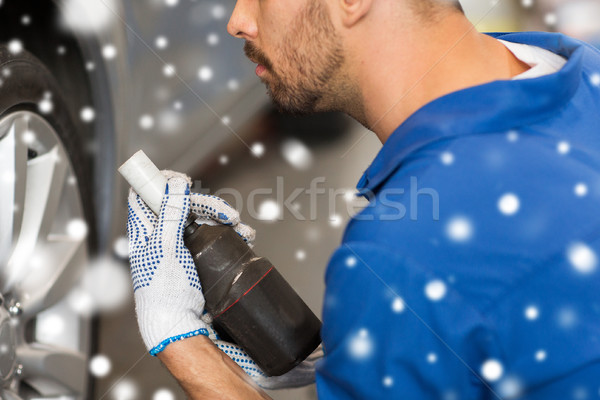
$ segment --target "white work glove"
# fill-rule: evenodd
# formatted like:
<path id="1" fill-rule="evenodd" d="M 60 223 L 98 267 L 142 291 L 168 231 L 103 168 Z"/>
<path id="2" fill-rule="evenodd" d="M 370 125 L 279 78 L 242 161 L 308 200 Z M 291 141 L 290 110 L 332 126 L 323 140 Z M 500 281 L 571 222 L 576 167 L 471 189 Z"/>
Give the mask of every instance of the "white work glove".
<path id="1" fill-rule="evenodd" d="M 237 233 L 241 236 L 248 245 L 252 248 L 256 233 L 254 229 L 245 224 L 241 223 L 238 211 L 233 208 L 224 200 L 216 196 L 196 193 L 191 193 L 190 197 L 191 203 L 191 211 L 195 213 L 201 217 L 196 220 L 196 224 L 203 225 L 201 224 L 214 225 L 222 224 L 232 226 Z M 164 174 L 172 172 L 163 171 Z"/>
<path id="2" fill-rule="evenodd" d="M 146 347 L 152 355 L 156 355 L 172 342 L 201 334 L 208 336 L 214 343 L 232 359 L 260 386 L 267 389 L 304 386 L 316 381 L 314 362 L 324 355 L 320 346 L 302 363 L 287 373 L 277 377 L 268 377 L 239 346 L 220 339 L 212 327 L 212 317 L 204 309 L 205 302 L 196 270 L 190 253 L 183 243 L 183 228 L 190 210 L 199 215 L 196 223 L 213 225 L 224 223 L 233 227 L 251 247 L 256 232 L 250 227 L 240 222 L 239 213 L 219 197 L 188 192 L 191 180 L 183 174 L 171 171 L 161 171 L 168 179 L 167 189 L 162 202 L 160 216 L 155 215 L 132 189 L 129 195 L 129 214 L 127 228 L 129 240 L 131 269 L 139 328 Z"/>
<path id="3" fill-rule="evenodd" d="M 127 231 L 129 239 L 130 264 L 138 324 L 143 340 L 151 355 L 156 355 L 172 342 L 201 334 L 208 336 L 208 325 L 200 319 L 204 309 L 205 301 L 191 255 L 183 243 L 183 227 L 189 211 L 190 203 L 189 189 L 191 181 L 184 175 L 176 175 L 170 172 L 165 175 L 169 178 L 158 218 L 132 189 L 129 194 Z"/>

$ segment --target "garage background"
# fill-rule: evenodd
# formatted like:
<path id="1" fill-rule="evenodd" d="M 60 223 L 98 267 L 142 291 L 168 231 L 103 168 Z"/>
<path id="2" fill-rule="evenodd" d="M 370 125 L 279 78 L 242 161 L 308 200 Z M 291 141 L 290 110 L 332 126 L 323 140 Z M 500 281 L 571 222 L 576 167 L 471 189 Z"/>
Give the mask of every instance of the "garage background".
<path id="1" fill-rule="evenodd" d="M 161 168 L 186 172 L 195 180 L 195 189 L 220 194 L 239 209 L 243 221 L 256 229 L 255 252 L 268 258 L 317 315 L 321 315 L 324 287 L 324 273 L 329 257 L 339 243 L 347 220 L 364 205 L 352 195 L 355 185 L 381 146 L 373 134 L 343 114 L 329 113 L 306 117 L 289 117 L 274 111 L 254 70 L 254 65 L 242 54 L 243 41 L 227 35 L 226 25 L 235 4 L 233 0 L 71 0 L 47 2 L 60 11 L 48 21 L 35 2 L 15 0 L 0 1 L 0 19 L 11 22 L 2 35 L 4 42 L 18 40 L 28 49 L 60 64 L 72 54 L 69 38 L 85 44 L 81 60 L 91 83 L 92 98 L 87 98 L 74 87 L 65 89 L 90 132 L 85 147 L 93 165 L 96 221 L 94 261 L 105 274 L 95 275 L 91 296 L 97 304 L 92 311 L 95 343 L 88 368 L 93 378 L 90 396 L 94 399 L 132 400 L 137 399 L 169 400 L 186 398 L 182 390 L 157 359 L 148 355 L 138 333 L 128 269 L 125 232 L 127 184 L 116 174 L 116 167 L 140 148 Z M 467 14 L 479 31 L 558 30 L 600 45 L 600 6 L 596 0 L 461 0 Z M 314 204 L 305 192 L 293 199 L 292 208 L 307 218 L 299 219 L 277 199 L 286 198 L 299 188 L 308 190 L 315 182 L 333 196 L 319 196 Z M 268 392 L 275 399 L 317 399 L 315 387 L 311 385 L 303 388 Z M 245 200 L 258 188 L 264 189 L 253 208 Z M 79 292 L 89 289 L 89 278 L 78 287 Z M 47 335 L 60 335 L 60 330 L 50 327 Z M 51 37 L 46 33 L 49 29 L 58 33 Z M 71 78 L 65 70 L 63 80 Z"/>

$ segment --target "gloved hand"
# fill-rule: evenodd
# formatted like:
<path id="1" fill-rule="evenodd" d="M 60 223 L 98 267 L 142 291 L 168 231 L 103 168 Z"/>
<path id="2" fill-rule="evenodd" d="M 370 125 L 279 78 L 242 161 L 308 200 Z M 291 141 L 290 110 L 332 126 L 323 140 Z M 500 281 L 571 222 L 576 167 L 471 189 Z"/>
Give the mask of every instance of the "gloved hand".
<path id="1" fill-rule="evenodd" d="M 190 179 L 186 175 L 170 171 L 161 171 L 168 179 L 167 189 L 162 204 L 159 218 L 154 214 L 132 189 L 129 195 L 129 214 L 127 226 L 130 250 L 130 259 L 138 323 L 143 340 L 152 355 L 156 355 L 172 342 L 200 334 L 206 335 L 256 382 L 263 388 L 272 389 L 303 386 L 315 381 L 315 361 L 324 355 L 320 346 L 305 361 L 287 373 L 277 377 L 268 377 L 239 346 L 220 339 L 212 327 L 212 317 L 204 309 L 205 303 L 197 273 L 190 253 L 183 243 L 183 227 L 190 209 L 201 217 L 195 222 L 213 225 L 221 223 L 231 225 L 251 247 L 256 232 L 250 227 L 240 222 L 239 213 L 223 200 L 215 196 L 190 193 Z"/>
<path id="2" fill-rule="evenodd" d="M 151 355 L 156 355 L 172 342 L 201 334 L 208 335 L 208 325 L 200 319 L 203 312 L 205 303 L 197 273 L 190 254 L 183 242 L 183 226 L 190 209 L 190 180 L 184 175 L 166 171 L 168 182 L 158 218 L 132 189 L 129 194 L 127 231 L 129 239 L 130 263 L 138 324 L 143 340 Z"/>
<path id="3" fill-rule="evenodd" d="M 223 224 L 232 226 L 237 233 L 241 236 L 248 245 L 252 248 L 255 237 L 255 230 L 247 225 L 240 222 L 239 212 L 233 208 L 225 201 L 217 196 L 195 193 L 191 193 L 190 197 L 191 203 L 191 211 L 200 216 L 195 222 L 200 225 L 204 224 L 213 225 Z"/>

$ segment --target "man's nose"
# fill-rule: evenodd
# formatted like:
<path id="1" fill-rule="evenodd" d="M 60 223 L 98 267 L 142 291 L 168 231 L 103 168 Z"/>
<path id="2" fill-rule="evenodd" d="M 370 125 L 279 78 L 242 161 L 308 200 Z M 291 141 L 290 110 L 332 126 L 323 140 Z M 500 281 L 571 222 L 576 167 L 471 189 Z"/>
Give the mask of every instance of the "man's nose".
<path id="1" fill-rule="evenodd" d="M 256 0 L 238 0 L 228 23 L 227 28 L 228 33 L 233 36 L 239 38 L 249 40 L 255 39 L 257 35 L 257 26 L 254 12 L 257 11 L 256 10 L 252 3 L 256 3 Z"/>

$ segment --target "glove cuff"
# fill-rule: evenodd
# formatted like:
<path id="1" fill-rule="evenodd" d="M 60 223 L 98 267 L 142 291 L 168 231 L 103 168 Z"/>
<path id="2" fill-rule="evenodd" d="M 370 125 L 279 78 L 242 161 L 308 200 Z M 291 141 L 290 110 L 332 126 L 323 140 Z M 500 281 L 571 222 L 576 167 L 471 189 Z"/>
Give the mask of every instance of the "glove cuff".
<path id="1" fill-rule="evenodd" d="M 153 356 L 157 356 L 160 352 L 164 350 L 168 344 L 181 340 L 192 337 L 200 335 L 204 335 L 208 337 L 209 333 L 206 328 L 201 328 L 190 332 L 170 337 L 161 341 L 158 345 L 149 350 L 149 353 Z"/>
<path id="2" fill-rule="evenodd" d="M 173 307 L 164 308 L 164 304 L 157 304 L 143 296 L 136 297 L 136 311 L 140 333 L 145 344 L 151 355 L 155 356 L 166 348 L 168 344 L 191 337 L 199 335 L 209 336 L 208 325 L 203 321 L 199 317 L 194 311 L 186 308 L 178 310 Z M 151 307 L 145 303 L 149 300 L 153 303 Z"/>

